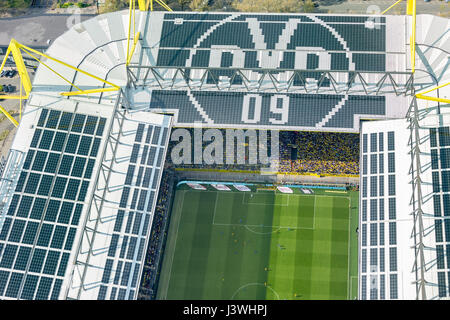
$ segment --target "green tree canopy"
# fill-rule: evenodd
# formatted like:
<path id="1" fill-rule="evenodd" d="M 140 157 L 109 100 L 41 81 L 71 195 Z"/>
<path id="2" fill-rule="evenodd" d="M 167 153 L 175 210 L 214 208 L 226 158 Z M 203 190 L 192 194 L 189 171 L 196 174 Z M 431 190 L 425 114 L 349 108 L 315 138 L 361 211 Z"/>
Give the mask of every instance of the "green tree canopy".
<path id="1" fill-rule="evenodd" d="M 281 13 L 310 12 L 314 12 L 314 3 L 310 0 L 234 0 L 232 4 L 233 8 L 239 11 L 244 12 L 277 12 Z"/>

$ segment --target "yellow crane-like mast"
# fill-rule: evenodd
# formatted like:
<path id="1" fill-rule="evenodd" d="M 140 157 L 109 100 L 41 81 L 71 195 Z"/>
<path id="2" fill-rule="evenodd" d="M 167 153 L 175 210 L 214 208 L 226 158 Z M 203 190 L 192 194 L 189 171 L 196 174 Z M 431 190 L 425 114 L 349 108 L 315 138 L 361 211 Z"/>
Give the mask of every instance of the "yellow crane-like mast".
<path id="1" fill-rule="evenodd" d="M 0 73 L 4 68 L 7 60 L 11 54 L 12 54 L 20 79 L 20 95 L 1 95 L 1 99 L 7 99 L 20 100 L 20 117 L 21 119 L 22 105 L 22 100 L 28 99 L 29 96 L 32 89 L 32 86 L 30 78 L 24 62 L 22 52 L 26 54 L 40 63 L 66 82 L 77 89 L 77 91 L 65 92 L 61 92 L 60 95 L 65 96 L 84 95 L 94 93 L 120 90 L 120 87 L 112 83 L 78 68 L 58 59 L 52 57 L 46 54 L 19 43 L 15 39 L 11 39 L 10 43 L 7 50 L 4 58 L 0 67 Z M 44 62 L 39 59 L 38 56 L 45 58 L 93 78 L 104 84 L 109 85 L 109 87 L 95 89 L 83 90 L 67 79 Z M 18 122 L 0 105 L 0 110 L 17 128 Z M 24 95 L 22 92 L 22 86 L 25 93 Z"/>
<path id="2" fill-rule="evenodd" d="M 1 99 L 7 99 L 20 100 L 19 105 L 19 119 L 21 119 L 23 100 L 28 99 L 32 89 L 32 84 L 27 70 L 24 61 L 22 53 L 26 54 L 46 67 L 55 74 L 78 90 L 77 91 L 65 92 L 61 92 L 60 95 L 65 96 L 86 95 L 94 93 L 114 91 L 120 90 L 120 87 L 112 83 L 73 66 L 67 63 L 19 43 L 15 39 L 11 39 L 10 43 L 6 52 L 0 68 L 0 72 L 3 70 L 10 55 L 12 55 L 15 65 L 19 75 L 20 81 L 19 95 L 0 95 Z M 53 61 L 97 80 L 104 84 L 109 85 L 109 87 L 103 87 L 96 89 L 82 90 L 44 62 L 38 58 L 43 57 Z M 126 65 L 129 65 L 139 39 L 141 33 L 135 31 L 135 0 L 130 0 L 130 7 L 129 28 L 127 40 L 127 52 Z M 154 1 L 168 11 L 173 11 L 161 0 L 138 0 L 139 11 L 146 11 L 150 8 L 153 12 L 153 3 Z M 19 123 L 9 112 L 0 105 L 0 111 L 17 127 Z M 130 49 L 131 33 L 131 29 L 134 38 Z"/>

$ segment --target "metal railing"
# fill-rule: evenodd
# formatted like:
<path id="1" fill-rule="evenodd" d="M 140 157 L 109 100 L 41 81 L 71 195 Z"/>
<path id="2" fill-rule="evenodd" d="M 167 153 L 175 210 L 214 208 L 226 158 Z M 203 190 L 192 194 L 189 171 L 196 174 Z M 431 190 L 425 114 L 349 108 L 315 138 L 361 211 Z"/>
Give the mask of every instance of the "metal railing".
<path id="1" fill-rule="evenodd" d="M 330 70 L 286 69 L 240 68 L 196 67 L 162 66 L 144 66 L 136 64 L 129 64 L 128 69 L 131 85 L 136 88 L 141 87 L 159 90 L 182 90 L 263 92 L 292 93 L 312 93 L 343 94 L 356 93 L 368 95 L 376 95 L 390 93 L 401 95 L 411 94 L 413 87 L 413 76 L 411 72 Z M 429 87 L 434 83 L 425 81 L 422 86 Z M 138 70 L 145 70 L 140 77 L 136 76 Z"/>
<path id="2" fill-rule="evenodd" d="M 6 161 L 2 156 L 2 163 L 0 171 L 1 175 L 0 180 L 0 230 L 2 229 L 3 223 L 11 202 L 23 165 L 25 157 L 25 153 L 19 150 L 11 149 L 8 154 Z"/>

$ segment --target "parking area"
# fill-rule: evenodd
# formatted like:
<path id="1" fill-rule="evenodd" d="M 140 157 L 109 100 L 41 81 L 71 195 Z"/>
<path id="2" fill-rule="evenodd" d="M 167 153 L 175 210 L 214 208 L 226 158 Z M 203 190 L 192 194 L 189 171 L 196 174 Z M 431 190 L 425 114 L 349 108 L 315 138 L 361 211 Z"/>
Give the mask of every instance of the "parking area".
<path id="1" fill-rule="evenodd" d="M 0 105 L 5 109 L 19 122 L 19 110 L 20 104 L 18 100 L 1 99 L 2 94 L 20 95 L 20 78 L 15 68 L 9 67 L 5 67 L 4 70 L 7 71 L 13 70 L 12 77 L 10 72 L 7 76 L 4 72 L 2 76 L 0 73 L 0 88 L 2 92 L 0 94 Z M 6 157 L 11 146 L 16 130 L 14 124 L 10 122 L 4 114 L 0 112 L 0 157 Z M 33 77 L 33 73 L 30 68 L 29 73 L 31 79 Z M 21 106 L 25 106 L 25 101 L 23 101 Z M 7 88 L 8 92 L 5 92 L 5 88 Z"/>

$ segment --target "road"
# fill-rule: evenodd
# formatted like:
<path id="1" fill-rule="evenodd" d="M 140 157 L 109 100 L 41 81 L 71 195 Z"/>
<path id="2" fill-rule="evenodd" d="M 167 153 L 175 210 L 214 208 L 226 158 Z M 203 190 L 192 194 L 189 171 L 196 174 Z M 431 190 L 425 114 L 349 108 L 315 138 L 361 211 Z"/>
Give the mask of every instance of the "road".
<path id="1" fill-rule="evenodd" d="M 9 43 L 11 38 L 14 38 L 21 43 L 32 47 L 37 46 L 48 46 L 48 42 L 50 39 L 50 43 L 74 25 L 83 21 L 91 18 L 96 15 L 90 14 L 77 14 L 78 11 L 74 11 L 63 14 L 57 14 L 45 13 L 45 10 L 30 10 L 31 14 L 10 18 L 0 18 L 0 46 L 7 46 Z"/>
<path id="2" fill-rule="evenodd" d="M 0 159 L 3 155 L 6 159 L 6 157 L 11 146 L 16 130 L 15 126 L 6 118 L 2 116 L 4 115 L 0 112 L 0 134 L 6 130 L 9 130 L 9 134 L 7 138 L 1 141 L 0 142 Z M 19 100 L 4 100 L 0 101 L 0 105 L 12 114 L 16 120 L 19 120 Z M 9 94 L 18 95 L 20 94 L 19 89 L 20 79 L 17 73 L 14 78 L 0 77 L 0 85 L 10 84 L 16 88 L 16 92 L 11 93 Z M 30 79 L 33 80 L 34 73 L 30 70 L 29 70 Z M 9 69 L 8 67 L 4 69 Z"/>
<path id="3" fill-rule="evenodd" d="M 370 13 L 371 10 L 377 10 L 375 6 L 378 6 L 380 13 L 396 2 L 393 0 L 379 0 L 375 1 L 371 0 L 365 1 L 358 0 L 342 1 L 318 0 L 319 5 L 318 9 L 325 13 L 344 13 L 361 14 Z M 437 15 L 440 13 L 450 14 L 450 3 L 445 3 L 445 1 L 433 0 L 427 3 L 419 0 L 416 3 L 417 14 L 433 14 Z M 388 14 L 393 14 L 404 13 L 406 9 L 406 0 L 389 11 Z"/>

